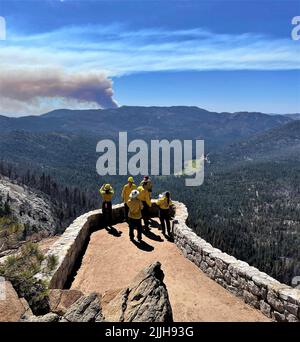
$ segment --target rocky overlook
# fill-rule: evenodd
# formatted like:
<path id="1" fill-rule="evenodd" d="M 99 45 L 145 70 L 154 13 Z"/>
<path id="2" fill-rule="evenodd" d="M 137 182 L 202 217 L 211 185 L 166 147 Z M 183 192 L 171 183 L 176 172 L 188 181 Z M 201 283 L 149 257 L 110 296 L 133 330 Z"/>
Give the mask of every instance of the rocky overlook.
<path id="1" fill-rule="evenodd" d="M 49 307 L 45 313 L 33 315 L 25 306 L 21 297 L 21 311 L 20 320 L 38 322 L 98 322 L 109 321 L 118 322 L 139 321 L 152 322 L 183 321 L 190 322 L 213 321 L 249 321 L 253 322 L 276 321 L 298 322 L 300 318 L 300 291 L 279 282 L 248 264 L 215 248 L 195 234 L 186 224 L 188 212 L 183 203 L 175 202 L 176 207 L 173 230 L 174 241 L 163 236 L 157 221 L 157 206 L 153 203 L 151 208 L 152 222 L 150 231 L 144 233 L 142 242 L 130 241 L 128 235 L 128 226 L 123 220 L 123 205 L 114 205 L 113 210 L 114 228 L 104 229 L 102 223 L 102 210 L 95 210 L 78 217 L 50 247 L 46 255 L 55 257 L 57 262 L 48 274 L 38 273 L 34 276 L 41 281 L 47 281 L 49 285 L 48 303 Z M 8 320 L 3 309 L 1 320 Z"/>
<path id="2" fill-rule="evenodd" d="M 164 275 L 159 262 L 155 262 L 139 272 L 128 286 L 118 290 L 108 291 L 103 294 L 95 292 L 85 295 L 81 291 L 75 290 L 51 290 L 49 296 L 50 312 L 41 316 L 37 316 L 33 315 L 30 309 L 25 310 L 24 299 L 18 299 L 14 293 L 13 289 L 10 288 L 9 297 L 14 299 L 13 308 L 4 313 L 4 305 L 0 303 L 2 307 L 2 318 L 0 314 L 0 320 L 14 320 L 18 319 L 24 322 L 103 322 L 107 321 L 112 322 L 172 322 L 173 318 L 172 311 L 166 287 L 163 281 Z M 9 308 L 12 304 L 6 303 Z"/>

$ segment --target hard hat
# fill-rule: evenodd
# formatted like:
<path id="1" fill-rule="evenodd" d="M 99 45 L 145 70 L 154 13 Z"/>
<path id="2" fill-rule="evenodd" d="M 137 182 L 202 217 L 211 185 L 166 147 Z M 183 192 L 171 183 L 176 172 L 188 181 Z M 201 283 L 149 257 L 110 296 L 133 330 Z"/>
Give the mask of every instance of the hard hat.
<path id="1" fill-rule="evenodd" d="M 111 185 L 109 184 L 105 184 L 104 190 L 105 189 L 106 190 L 110 190 L 111 189 Z"/>
<path id="2" fill-rule="evenodd" d="M 137 190 L 132 190 L 129 196 L 130 199 L 133 199 L 138 197 L 139 195 L 139 191 Z"/>
<path id="3" fill-rule="evenodd" d="M 128 182 L 134 183 L 134 180 L 132 176 L 128 177 Z"/>

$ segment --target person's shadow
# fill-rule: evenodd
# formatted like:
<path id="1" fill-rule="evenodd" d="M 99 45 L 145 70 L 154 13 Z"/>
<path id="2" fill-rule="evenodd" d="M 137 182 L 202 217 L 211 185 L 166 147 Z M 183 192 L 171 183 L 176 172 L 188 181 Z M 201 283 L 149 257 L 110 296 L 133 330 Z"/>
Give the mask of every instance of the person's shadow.
<path id="1" fill-rule="evenodd" d="M 122 234 L 122 232 L 117 230 L 117 229 L 112 226 L 108 227 L 105 227 L 106 231 L 110 234 L 116 237 L 120 237 Z"/>
<path id="2" fill-rule="evenodd" d="M 152 219 L 148 220 L 150 221 L 150 224 L 151 228 L 159 228 L 157 229 L 161 230 L 161 225 L 156 221 Z"/>
<path id="3" fill-rule="evenodd" d="M 173 234 L 169 234 L 171 235 L 164 235 L 164 236 L 166 239 L 167 240 L 170 242 L 174 243 L 174 238 Z"/>
<path id="4" fill-rule="evenodd" d="M 161 238 L 162 237 L 158 235 L 149 230 L 145 229 L 144 228 L 143 233 L 144 235 L 150 239 L 156 241 L 160 242 L 165 241 Z"/>
<path id="5" fill-rule="evenodd" d="M 146 242 L 142 240 L 141 241 L 131 240 L 133 244 L 135 244 L 137 248 L 138 248 L 144 251 L 149 252 L 153 251 L 154 249 L 154 247 L 150 245 Z"/>

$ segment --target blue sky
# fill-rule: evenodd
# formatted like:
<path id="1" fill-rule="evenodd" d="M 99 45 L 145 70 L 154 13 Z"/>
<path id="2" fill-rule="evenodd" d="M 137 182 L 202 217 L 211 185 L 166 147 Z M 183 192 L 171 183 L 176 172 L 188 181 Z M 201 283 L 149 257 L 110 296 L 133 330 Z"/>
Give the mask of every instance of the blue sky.
<path id="1" fill-rule="evenodd" d="M 119 105 L 194 105 L 216 111 L 261 111 L 271 113 L 287 113 L 300 112 L 300 41 L 291 40 L 292 18 L 300 14 L 300 2 L 284 0 L 236 1 L 217 0 L 203 1 L 148 1 L 46 0 L 24 1 L 0 0 L 0 15 L 6 19 L 7 39 L 0 42 L 0 113 L 14 116 L 41 113 L 58 107 L 83 108 L 111 107 Z"/>

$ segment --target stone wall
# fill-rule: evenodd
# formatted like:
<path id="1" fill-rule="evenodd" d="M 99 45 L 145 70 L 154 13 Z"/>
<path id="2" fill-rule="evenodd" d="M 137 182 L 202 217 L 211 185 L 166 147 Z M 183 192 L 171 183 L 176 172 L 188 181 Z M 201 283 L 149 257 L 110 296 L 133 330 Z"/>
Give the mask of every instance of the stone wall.
<path id="1" fill-rule="evenodd" d="M 176 245 L 180 248 L 185 257 L 189 259 L 212 279 L 237 296 L 242 298 L 246 303 L 260 310 L 267 316 L 276 321 L 300 322 L 300 290 L 292 288 L 279 282 L 268 275 L 251 266 L 245 262 L 238 260 L 234 257 L 229 255 L 214 247 L 198 236 L 186 225 L 188 214 L 186 207 L 181 203 L 177 202 L 174 229 L 174 236 Z"/>
<path id="2" fill-rule="evenodd" d="M 69 278 L 72 274 L 75 266 L 84 251 L 89 239 L 90 235 L 93 230 L 101 227 L 102 223 L 102 210 L 98 210 L 92 211 L 80 216 L 68 227 L 57 241 L 51 246 L 46 255 L 54 255 L 57 259 L 57 265 L 50 275 L 46 279 L 42 273 L 37 275 L 37 277 L 47 280 L 50 288 L 63 289 Z M 113 222 L 121 222 L 123 219 L 123 205 L 121 204 L 113 206 Z"/>
<path id="3" fill-rule="evenodd" d="M 57 261 L 57 265 L 55 268 L 47 278 L 41 273 L 37 275 L 38 278 L 43 279 L 49 282 L 49 287 L 53 289 L 63 289 L 66 285 L 73 272 L 76 265 L 84 252 L 89 240 L 90 235 L 93 230 L 101 228 L 102 224 L 102 209 L 92 211 L 80 216 L 68 227 L 57 241 L 51 246 L 46 255 L 52 255 L 56 257 Z M 118 223 L 123 221 L 124 217 L 124 208 L 123 204 L 113 205 L 113 223 Z M 150 211 L 150 216 L 158 216 L 158 209 L 155 203 L 153 201 L 153 205 Z"/>
<path id="4" fill-rule="evenodd" d="M 74 272 L 75 267 L 84 252 L 89 240 L 90 235 L 94 229 L 99 229 L 102 225 L 102 210 L 98 209 L 87 213 L 78 217 L 64 232 L 58 240 L 51 246 L 46 255 L 54 255 L 57 260 L 57 265 L 55 268 L 47 278 L 41 273 L 37 275 L 38 278 L 43 279 L 49 282 L 49 287 L 53 289 L 63 289 L 66 285 L 69 279 Z M 124 204 L 118 204 L 113 206 L 113 223 L 123 222 L 124 218 Z M 150 216 L 158 216 L 158 208 L 152 200 L 152 207 L 149 212 Z"/>
<path id="5" fill-rule="evenodd" d="M 174 202 L 176 205 L 176 213 L 174 213 L 173 230 L 175 242 L 185 257 L 191 261 L 211 278 L 236 296 L 241 297 L 248 304 L 260 310 L 267 316 L 277 321 L 300 322 L 300 290 L 292 288 L 277 281 L 271 277 L 246 263 L 215 248 L 195 234 L 186 224 L 188 213 L 186 207 L 181 202 Z M 65 231 L 62 235 L 53 245 L 47 253 L 47 255 L 55 255 L 58 261 L 57 265 L 48 279 L 51 288 L 63 289 L 74 270 L 76 264 L 84 252 L 90 237 L 91 232 L 95 229 L 99 229 L 102 224 L 102 210 L 95 210 L 78 217 Z M 113 206 L 113 219 L 115 223 L 123 221 L 123 204 Z M 150 211 L 151 216 L 157 216 L 158 212 L 158 207 L 154 204 Z M 42 273 L 37 276 L 43 278 Z"/>

